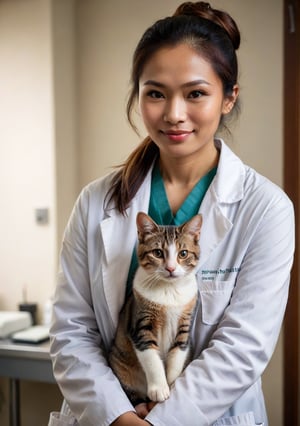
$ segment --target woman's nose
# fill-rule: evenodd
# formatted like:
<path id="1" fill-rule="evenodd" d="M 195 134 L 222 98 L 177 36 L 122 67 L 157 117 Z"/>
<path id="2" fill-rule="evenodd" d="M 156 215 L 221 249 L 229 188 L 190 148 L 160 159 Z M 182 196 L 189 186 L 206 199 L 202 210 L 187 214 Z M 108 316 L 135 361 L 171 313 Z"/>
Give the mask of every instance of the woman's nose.
<path id="1" fill-rule="evenodd" d="M 176 124 L 180 122 L 184 122 L 186 119 L 186 106 L 184 100 L 180 98 L 174 98 L 176 99 L 169 100 L 166 104 L 163 118 L 165 122 L 167 122 L 171 124 Z"/>

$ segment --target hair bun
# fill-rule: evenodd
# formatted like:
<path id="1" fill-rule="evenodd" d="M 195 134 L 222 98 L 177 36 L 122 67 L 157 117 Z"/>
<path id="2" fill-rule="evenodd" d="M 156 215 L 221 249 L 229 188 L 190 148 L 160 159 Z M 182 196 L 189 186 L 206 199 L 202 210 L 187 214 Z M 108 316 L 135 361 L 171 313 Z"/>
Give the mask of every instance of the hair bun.
<path id="1" fill-rule="evenodd" d="M 186 2 L 181 4 L 176 10 L 173 16 L 178 16 L 183 15 L 190 16 L 194 16 L 209 20 L 213 22 L 224 29 L 229 37 L 232 43 L 235 50 L 239 49 L 240 43 L 240 33 L 236 23 L 233 19 L 227 12 L 212 8 L 209 3 L 201 1 L 197 2 Z"/>

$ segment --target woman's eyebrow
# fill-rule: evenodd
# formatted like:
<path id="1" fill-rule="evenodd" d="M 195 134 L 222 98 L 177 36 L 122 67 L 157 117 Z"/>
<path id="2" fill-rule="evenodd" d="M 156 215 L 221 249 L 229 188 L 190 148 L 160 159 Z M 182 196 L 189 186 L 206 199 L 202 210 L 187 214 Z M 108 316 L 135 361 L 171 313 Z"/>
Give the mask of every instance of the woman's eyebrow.
<path id="1" fill-rule="evenodd" d="M 182 87 L 189 87 L 199 85 L 210 85 L 210 83 L 203 79 L 197 79 L 183 84 Z M 160 82 L 153 80 L 148 80 L 142 84 L 145 86 L 147 86 L 149 85 L 161 88 L 165 88 L 168 87 L 164 84 Z"/>
<path id="2" fill-rule="evenodd" d="M 161 88 L 165 88 L 167 86 L 163 84 L 154 80 L 148 80 L 142 84 L 145 86 L 148 86 L 149 85 Z"/>

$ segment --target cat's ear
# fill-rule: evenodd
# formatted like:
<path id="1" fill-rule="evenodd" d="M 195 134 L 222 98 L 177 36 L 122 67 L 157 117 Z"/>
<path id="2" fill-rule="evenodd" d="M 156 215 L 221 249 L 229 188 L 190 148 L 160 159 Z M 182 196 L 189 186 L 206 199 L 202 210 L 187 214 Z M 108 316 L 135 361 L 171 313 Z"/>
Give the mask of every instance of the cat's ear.
<path id="1" fill-rule="evenodd" d="M 159 228 L 157 224 L 145 213 L 143 212 L 139 212 L 136 219 L 137 227 L 139 235 L 142 234 L 157 232 Z"/>
<path id="2" fill-rule="evenodd" d="M 197 214 L 191 219 L 189 221 L 182 225 L 182 231 L 185 232 L 186 232 L 194 236 L 195 240 L 198 241 L 200 237 L 200 233 L 203 220 L 201 214 Z"/>

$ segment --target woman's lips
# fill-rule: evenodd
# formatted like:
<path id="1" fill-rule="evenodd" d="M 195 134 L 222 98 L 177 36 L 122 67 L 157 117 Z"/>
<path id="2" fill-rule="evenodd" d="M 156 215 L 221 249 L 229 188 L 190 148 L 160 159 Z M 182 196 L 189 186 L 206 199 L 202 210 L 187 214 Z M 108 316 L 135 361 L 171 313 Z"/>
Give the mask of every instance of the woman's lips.
<path id="1" fill-rule="evenodd" d="M 183 130 L 173 131 L 169 130 L 171 131 L 163 131 L 164 135 L 168 137 L 170 140 L 175 141 L 182 141 L 186 139 L 189 135 L 193 133 L 193 131 Z"/>

